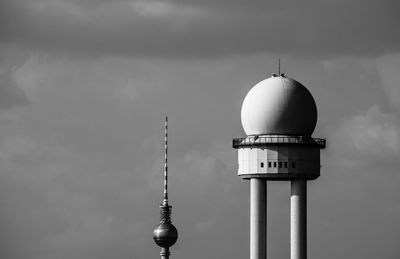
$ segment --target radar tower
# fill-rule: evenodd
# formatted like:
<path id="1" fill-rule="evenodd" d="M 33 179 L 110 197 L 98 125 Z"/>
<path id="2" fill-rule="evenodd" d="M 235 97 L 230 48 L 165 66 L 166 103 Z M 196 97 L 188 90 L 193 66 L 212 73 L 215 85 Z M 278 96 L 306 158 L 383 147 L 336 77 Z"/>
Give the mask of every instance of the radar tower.
<path id="1" fill-rule="evenodd" d="M 279 58 L 278 74 L 262 81 L 255 85 L 248 93 L 243 102 L 241 114 L 242 126 L 247 136 L 243 138 L 237 138 L 233 140 L 233 147 L 238 150 L 238 175 L 245 179 L 250 180 L 250 259 L 265 259 L 267 254 L 267 225 L 267 181 L 291 181 L 290 201 L 291 207 L 290 211 L 291 227 L 290 235 L 291 259 L 307 259 L 307 181 L 317 179 L 320 175 L 320 150 L 326 148 L 326 140 L 311 137 L 317 122 L 317 108 L 312 95 L 303 85 L 281 73 L 280 62 Z"/>

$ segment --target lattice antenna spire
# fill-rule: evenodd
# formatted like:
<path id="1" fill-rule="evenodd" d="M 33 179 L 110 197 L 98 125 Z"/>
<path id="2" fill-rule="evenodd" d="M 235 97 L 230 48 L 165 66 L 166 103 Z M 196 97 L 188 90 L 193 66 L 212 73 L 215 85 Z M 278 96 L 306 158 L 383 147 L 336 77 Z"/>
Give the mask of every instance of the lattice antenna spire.
<path id="1" fill-rule="evenodd" d="M 168 206 L 168 118 L 166 115 L 165 122 L 165 148 L 164 167 L 164 193 L 163 202 L 163 206 Z"/>

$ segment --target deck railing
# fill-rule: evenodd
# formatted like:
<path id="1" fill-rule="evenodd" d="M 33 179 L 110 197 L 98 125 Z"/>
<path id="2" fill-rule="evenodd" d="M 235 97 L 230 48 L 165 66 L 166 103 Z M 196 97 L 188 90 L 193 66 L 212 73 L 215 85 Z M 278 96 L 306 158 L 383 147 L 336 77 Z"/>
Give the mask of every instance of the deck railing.
<path id="1" fill-rule="evenodd" d="M 233 138 L 233 148 L 247 147 L 256 146 L 261 146 L 267 144 L 296 144 L 315 145 L 321 148 L 325 148 L 326 144 L 326 139 L 318 138 L 314 138 L 307 136 L 250 136 L 243 138 Z"/>

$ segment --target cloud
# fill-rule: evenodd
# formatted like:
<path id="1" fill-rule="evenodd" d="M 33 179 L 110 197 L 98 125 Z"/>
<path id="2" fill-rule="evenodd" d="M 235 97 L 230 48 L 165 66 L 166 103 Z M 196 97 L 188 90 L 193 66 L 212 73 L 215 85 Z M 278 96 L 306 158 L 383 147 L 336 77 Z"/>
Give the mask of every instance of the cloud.
<path id="1" fill-rule="evenodd" d="M 148 179 L 159 153 L 153 151 L 162 148 L 162 120 L 159 115 L 168 110 L 175 114 L 171 119 L 171 163 L 171 201 L 174 207 L 174 219 L 181 232 L 184 247 L 193 247 L 199 238 L 188 233 L 204 233 L 204 228 L 211 229 L 225 218 L 218 207 L 233 204 L 238 207 L 238 198 L 231 199 L 229 193 L 234 189 L 229 187 L 232 182 L 238 182 L 236 177 L 230 177 L 223 153 L 218 150 L 208 154 L 203 145 L 192 146 L 203 133 L 195 134 L 185 129 L 197 128 L 198 119 L 184 117 L 194 113 L 200 119 L 204 111 L 198 108 L 208 95 L 204 87 L 198 87 L 192 76 L 199 78 L 209 73 L 210 78 L 220 75 L 210 68 L 199 75 L 197 68 L 173 62 L 164 62 L 122 58 L 76 59 L 45 54 L 38 54 L 30 56 L 13 70 L 13 79 L 29 96 L 32 105 L 17 110 L 17 119 L 10 120 L 1 113 L 0 120 L 8 122 L 0 124 L 1 194 L 0 203 L 7 212 L 0 214 L 5 225 L 0 238 L 13 237 L 3 243 L 9 246 L 3 257 L 12 258 L 18 252 L 22 258 L 29 252 L 33 258 L 99 258 L 122 257 L 146 258 L 159 252 L 151 238 L 151 232 L 158 220 L 158 205 L 161 199 L 160 178 L 153 181 Z M 192 106 L 186 108 L 185 113 L 178 113 L 185 104 L 175 100 L 191 101 Z M 162 176 L 162 159 L 159 166 L 155 166 L 154 173 L 158 178 Z M 171 76 L 180 72 L 183 67 L 188 73 L 183 77 Z M 227 222 L 233 231 L 235 222 L 233 218 Z M 165 108 L 170 100 L 173 105 L 170 110 Z M 223 229 L 218 229 L 218 236 L 223 235 Z M 184 258 L 187 252 L 186 248 L 182 251 Z M 199 224 L 192 224 L 193 217 Z M 224 66 L 225 73 L 231 71 Z M 180 178 L 173 178 L 175 172 Z M 206 88 L 215 88 L 211 84 Z"/>
<path id="2" fill-rule="evenodd" d="M 270 2 L 254 1 L 250 4 L 242 0 L 228 1 L 117 1 L 34 0 L 30 1 L 2 1 L 2 33 L 0 37 L 1 42 L 15 43 L 34 49 L 68 51 L 86 55 L 92 54 L 97 55 L 111 54 L 141 56 L 181 58 L 185 57 L 196 58 L 214 57 L 265 52 L 285 54 L 310 58 L 348 55 L 365 56 L 375 56 L 398 50 L 400 39 L 395 30 L 399 20 L 396 10 L 398 4 L 390 0 L 378 3 L 359 1 L 337 1 L 333 4 L 329 2 L 316 4 L 312 1 L 301 2 L 301 5 L 283 1 Z"/>
<path id="3" fill-rule="evenodd" d="M 145 17 L 163 18 L 174 17 L 184 17 L 187 19 L 193 19 L 197 15 L 202 15 L 201 9 L 193 7 L 182 5 L 178 5 L 171 2 L 163 1 L 132 1 L 131 4 L 134 12 Z"/>
<path id="4" fill-rule="evenodd" d="M 387 56 L 380 57 L 377 62 L 378 70 L 380 74 L 380 78 L 382 82 L 383 89 L 388 99 L 390 104 L 396 108 L 399 113 L 400 111 L 400 73 L 399 75 L 400 67 L 400 54 L 398 53 Z"/>
<path id="5" fill-rule="evenodd" d="M 135 197 L 143 195 L 148 196 L 146 190 L 137 185 L 140 178 L 130 171 L 116 171 L 104 170 L 105 166 L 83 157 L 77 152 L 58 145 L 53 141 L 40 139 L 36 136 L 16 135 L 15 133 L 7 136 L 2 135 L 0 144 L 1 176 L 1 194 L 0 203 L 4 209 L 0 214 L 0 226 L 2 230 L 0 237 L 4 246 L 0 253 L 4 257 L 10 258 L 25 257 L 27 252 L 33 257 L 52 258 L 55 252 L 61 258 L 79 258 L 85 255 L 89 258 L 101 258 L 107 254 L 109 259 L 110 251 L 104 252 L 102 247 L 106 246 L 113 250 L 112 254 L 118 251 L 118 257 L 125 258 L 129 255 L 135 254 L 131 249 L 140 247 L 144 235 L 151 227 L 151 220 L 147 217 L 148 209 L 144 206 L 139 206 L 145 210 L 138 213 L 135 202 L 144 203 Z M 132 214 L 139 221 L 130 221 Z"/>
<path id="6" fill-rule="evenodd" d="M 29 104 L 30 103 L 24 91 L 17 87 L 17 85 L 11 80 L 10 76 L 6 75 L 3 74 L 5 73 L 0 73 L 0 109 L 4 109 L 13 107 L 18 106 L 24 106 Z"/>
<path id="7" fill-rule="evenodd" d="M 138 80 L 132 76 L 120 76 L 128 72 L 128 68 L 121 59 L 117 65 L 121 70 L 111 69 L 114 66 L 112 58 L 108 63 L 104 60 L 97 60 L 93 61 L 85 60 L 72 60 L 64 56 L 63 58 L 55 58 L 50 55 L 40 54 L 32 54 L 27 58 L 23 64 L 15 68 L 12 72 L 12 80 L 22 91 L 28 95 L 30 100 L 35 103 L 39 100 L 52 101 L 46 97 L 52 95 L 56 92 L 62 92 L 75 100 L 79 99 L 81 95 L 89 95 L 81 98 L 90 98 L 90 96 L 97 95 L 96 98 L 108 99 L 115 102 L 130 102 L 134 100 L 138 93 L 136 86 Z M 82 92 L 77 97 L 74 93 L 70 94 L 72 89 Z M 104 72 L 112 70 L 117 74 L 113 76 Z M 66 87 L 59 86 L 60 82 Z M 88 68 L 83 70 L 83 67 Z"/>
<path id="8" fill-rule="evenodd" d="M 398 198 L 399 190 L 397 184 L 399 180 L 398 168 L 399 164 L 398 159 L 400 151 L 400 126 L 398 113 L 381 108 L 381 104 L 371 106 L 356 113 L 350 114 L 345 118 L 326 128 L 327 142 L 327 149 L 321 152 L 322 163 L 321 176 L 314 185 L 310 184 L 309 206 L 311 207 L 309 212 L 310 240 L 314 245 L 314 249 L 309 253 L 316 257 L 335 258 L 341 257 L 362 258 L 373 256 L 388 258 L 394 258 L 399 254 L 395 251 L 394 243 L 389 236 L 399 231 L 397 227 L 393 230 L 394 215 L 399 213 Z M 377 248 L 367 251 L 362 248 L 376 243 Z M 336 243 L 341 249 L 331 246 L 331 243 Z M 367 225 L 371 226 L 370 230 L 365 230 Z"/>
<path id="9" fill-rule="evenodd" d="M 159 248 L 152 242 L 151 231 L 159 221 L 158 207 L 162 197 L 163 143 L 163 116 L 168 113 L 170 121 L 170 195 L 173 212 L 172 218 L 181 238 L 171 250 L 175 258 L 244 258 L 248 256 L 249 184 L 238 177 L 236 170 L 236 152 L 231 147 L 231 140 L 244 134 L 240 124 L 240 105 L 249 88 L 275 71 L 277 66 L 275 55 L 256 55 L 229 57 L 221 59 L 166 59 L 112 56 L 93 57 L 35 51 L 11 67 L 12 79 L 29 97 L 31 105 L 0 112 L 0 203 L 3 209 L 0 213 L 1 241 L 6 247 L 2 254 L 4 258 L 93 258 L 148 258 L 159 255 Z M 317 258 L 365 258 L 372 254 L 376 257 L 397 258 L 399 226 L 395 224 L 400 216 L 398 179 L 398 150 L 395 145 L 399 127 L 398 115 L 385 104 L 387 98 L 381 88 L 375 59 L 350 57 L 318 62 L 308 60 L 284 59 L 285 71 L 309 88 L 318 103 L 326 127 L 331 126 L 322 136 L 328 136 L 328 149 L 322 152 L 322 173 L 318 180 L 309 183 L 309 222 L 310 256 Z M 268 257 L 289 257 L 290 183 L 270 182 L 268 186 Z M 81 7 L 81 1 L 70 2 L 82 8 L 104 8 L 105 2 L 86 0 Z M 209 1 L 206 6 L 216 6 Z"/>
<path id="10" fill-rule="evenodd" d="M 382 112 L 378 105 L 374 105 L 361 113 L 343 121 L 339 127 L 332 131 L 331 137 L 328 140 L 331 146 L 332 151 L 345 163 L 351 165 L 359 165 L 361 159 L 364 163 L 372 163 L 377 160 L 390 160 L 398 156 L 400 152 L 400 126 L 398 118 L 396 114 L 386 113 Z"/>
<path id="11" fill-rule="evenodd" d="M 2 149 L 0 153 L 0 158 L 5 162 L 7 162 L 7 160 L 13 160 L 18 158 L 19 157 L 28 156 L 32 155 L 33 151 L 38 151 L 36 148 L 36 144 L 31 139 L 25 138 L 21 136 L 15 136 L 11 137 L 5 138 L 2 144 Z"/>
<path id="12" fill-rule="evenodd" d="M 27 58 L 27 53 L 23 50 L 14 46 L 6 45 L 1 45 L 0 48 L 0 109 L 6 109 L 14 107 L 30 105 L 30 101 L 24 89 L 20 87 L 13 76 L 16 69 L 24 64 Z"/>
<path id="13" fill-rule="evenodd" d="M 185 153 L 183 157 L 179 158 L 170 159 L 170 180 L 174 190 L 178 196 L 182 195 L 195 200 L 208 194 L 212 190 L 219 189 L 218 191 L 228 190 L 230 185 L 226 178 L 229 174 L 230 167 L 218 158 L 219 157 L 218 153 L 206 154 L 200 152 L 196 150 L 190 150 Z M 163 157 L 161 157 L 154 162 L 152 173 L 148 175 L 149 186 L 155 190 L 160 189 L 162 186 L 161 172 L 163 171 Z"/>

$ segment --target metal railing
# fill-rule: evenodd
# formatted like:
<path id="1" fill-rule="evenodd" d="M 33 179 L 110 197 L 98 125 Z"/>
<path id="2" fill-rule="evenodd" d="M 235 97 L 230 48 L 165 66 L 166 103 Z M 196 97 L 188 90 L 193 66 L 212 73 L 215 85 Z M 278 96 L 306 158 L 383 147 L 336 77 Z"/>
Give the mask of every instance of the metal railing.
<path id="1" fill-rule="evenodd" d="M 320 148 L 326 148 L 326 139 L 317 138 L 313 138 L 308 136 L 249 136 L 244 138 L 233 138 L 233 148 L 247 147 L 258 146 L 262 146 L 268 144 L 295 144 L 314 145 Z"/>

